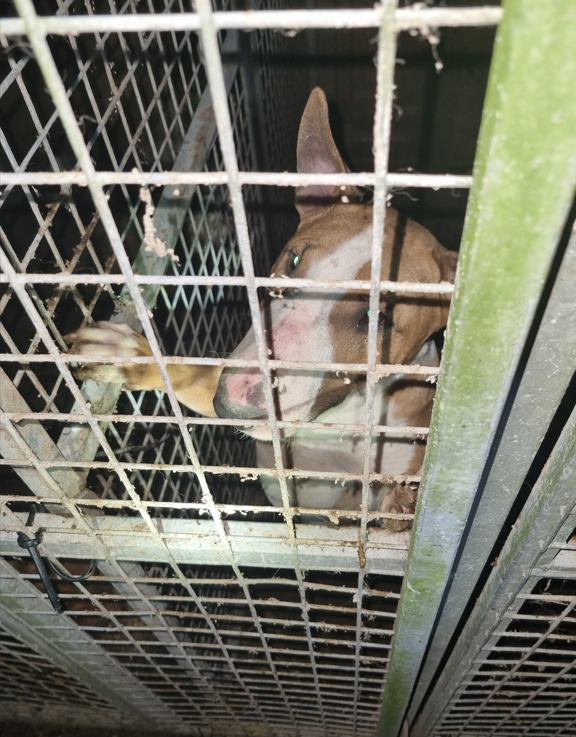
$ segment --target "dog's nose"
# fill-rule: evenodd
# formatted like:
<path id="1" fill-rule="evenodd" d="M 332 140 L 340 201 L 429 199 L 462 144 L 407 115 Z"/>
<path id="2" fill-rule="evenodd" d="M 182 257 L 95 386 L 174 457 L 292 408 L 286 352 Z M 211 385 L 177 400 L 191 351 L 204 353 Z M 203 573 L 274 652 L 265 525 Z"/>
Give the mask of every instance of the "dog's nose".
<path id="1" fill-rule="evenodd" d="M 222 418 L 247 419 L 260 419 L 266 415 L 265 402 L 261 375 L 258 369 L 245 369 L 232 368 L 223 370 L 213 402 L 216 414 Z"/>

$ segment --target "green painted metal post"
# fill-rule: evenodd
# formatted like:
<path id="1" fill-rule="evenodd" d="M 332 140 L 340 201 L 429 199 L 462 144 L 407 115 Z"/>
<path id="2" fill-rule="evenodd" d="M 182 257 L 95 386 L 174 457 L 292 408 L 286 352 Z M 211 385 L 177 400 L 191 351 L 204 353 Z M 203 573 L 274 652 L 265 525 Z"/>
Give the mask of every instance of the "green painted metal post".
<path id="1" fill-rule="evenodd" d="M 453 303 L 422 481 L 406 577 L 404 583 L 378 732 L 381 737 L 397 737 L 408 707 L 433 627 L 441 615 L 441 603 L 501 413 L 575 192 L 576 180 L 576 3 L 571 0 L 505 0 L 503 21 L 498 32 L 480 136 Z"/>

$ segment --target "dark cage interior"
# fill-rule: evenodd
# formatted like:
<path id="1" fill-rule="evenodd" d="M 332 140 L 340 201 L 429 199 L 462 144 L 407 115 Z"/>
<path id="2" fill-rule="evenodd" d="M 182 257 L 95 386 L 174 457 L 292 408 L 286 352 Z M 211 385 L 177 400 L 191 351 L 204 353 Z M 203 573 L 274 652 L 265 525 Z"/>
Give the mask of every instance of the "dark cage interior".
<path id="1" fill-rule="evenodd" d="M 165 393 L 76 380 L 92 413 L 109 417 L 98 424 L 119 463 L 115 466 L 45 342 L 39 322 L 63 354 L 67 335 L 100 320 L 143 328 L 126 282 L 98 282 L 98 275 L 120 276 L 124 271 L 100 208 L 85 183 L 55 183 L 47 177 L 43 183 L 5 184 L 0 195 L 0 245 L 13 272 L 62 276 L 63 282 L 27 282 L 28 309 L 7 279 L 0 283 L 0 353 L 15 356 L 0 368 L 2 410 L 8 418 L 0 428 L 0 495 L 5 536 L 1 548 L 0 723 L 3 734 L 42 737 L 169 734 L 262 737 L 369 737 L 376 733 L 398 620 L 411 532 L 392 534 L 372 517 L 289 518 L 270 504 L 257 477 L 255 443 L 233 424 L 206 419 L 181 405 L 181 420 Z M 133 181 L 106 182 L 103 191 L 133 274 L 160 278 L 139 288 L 162 354 L 207 359 L 228 358 L 252 324 L 246 285 L 210 281 L 245 275 L 230 189 L 221 176 L 226 168 L 212 105 L 205 50 L 198 30 L 117 30 L 46 35 L 47 44 L 96 172 L 136 173 Z M 241 172 L 295 172 L 298 126 L 310 92 L 319 85 L 326 93 L 335 143 L 352 172 L 374 172 L 374 124 L 377 81 L 378 27 L 264 29 L 219 29 L 218 39 L 238 167 Z M 528 734 L 550 737 L 530 726 L 552 711 L 553 734 L 574 735 L 574 636 L 574 513 L 559 528 L 549 547 L 566 554 L 555 575 L 533 566 L 470 675 L 453 697 L 450 712 L 422 737 Z M 491 24 L 436 28 L 422 24 L 397 34 L 388 170 L 398 174 L 472 175 L 496 32 Z M 0 28 L 1 171 L 13 173 L 82 173 L 35 50 L 26 35 L 5 35 Z M 293 187 L 246 183 L 242 188 L 255 275 L 264 278 L 298 225 Z M 459 251 L 468 202 L 468 186 L 408 186 L 387 189 L 387 203 L 427 228 L 449 251 Z M 500 522 L 501 532 L 455 627 L 441 664 L 443 668 L 489 578 L 492 568 L 574 410 L 573 378 L 511 510 Z M 192 0 L 33 0 L 37 15 L 51 17 L 167 15 L 197 12 Z M 573 206 L 505 406 L 490 462 L 494 461 L 555 282 L 570 247 Z M 371 10 L 372 0 L 213 0 L 213 10 Z M 27 552 L 14 546 L 34 509 L 48 577 L 43 580 Z M 191 172 L 206 174 L 202 184 L 147 184 L 138 173 Z M 473 0 L 399 1 L 398 8 L 474 8 Z M 359 532 L 363 523 L 378 560 L 367 568 Z M 489 696 L 494 714 L 513 714 L 501 730 L 483 707 Z M 57 616 L 48 601 L 50 580 L 64 613 Z M 17 18 L 16 2 L 0 2 L 3 18 Z M 372 203 L 375 188 L 365 186 L 361 201 Z M 79 283 L 65 282 L 67 275 L 85 276 Z M 444 330 L 434 336 L 441 351 Z M 96 570 L 83 578 L 93 559 Z"/>

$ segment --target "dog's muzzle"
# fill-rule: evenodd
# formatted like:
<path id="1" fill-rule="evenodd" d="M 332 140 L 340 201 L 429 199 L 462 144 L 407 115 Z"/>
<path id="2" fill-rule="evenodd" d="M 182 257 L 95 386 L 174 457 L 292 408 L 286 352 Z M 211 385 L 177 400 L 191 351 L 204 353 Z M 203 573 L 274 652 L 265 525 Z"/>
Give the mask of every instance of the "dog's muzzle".
<path id="1" fill-rule="evenodd" d="M 259 369 L 226 368 L 222 373 L 214 399 L 214 408 L 218 417 L 233 419 L 260 419 L 266 416 L 266 412 L 262 378 Z"/>

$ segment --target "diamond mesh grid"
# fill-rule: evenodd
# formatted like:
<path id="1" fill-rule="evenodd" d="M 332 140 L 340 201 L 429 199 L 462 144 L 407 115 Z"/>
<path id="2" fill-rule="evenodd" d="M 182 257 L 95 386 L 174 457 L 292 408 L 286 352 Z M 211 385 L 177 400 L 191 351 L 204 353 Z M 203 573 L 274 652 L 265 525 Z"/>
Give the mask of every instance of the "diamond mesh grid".
<path id="1" fill-rule="evenodd" d="M 56 38 L 52 48 L 92 158 L 100 169 L 162 171 L 171 169 L 206 83 L 196 33 L 82 34 L 77 38 Z M 2 239 L 16 269 L 80 273 L 115 273 L 117 267 L 91 200 L 81 188 L 6 188 L 0 200 L 3 218 Z M 250 326 L 245 297 L 240 288 L 162 287 L 155 317 L 156 331 L 165 354 L 205 356 L 226 355 Z M 33 58 L 3 40 L 10 69 L 4 84 L 5 100 L 18 120 L 27 119 L 18 137 L 10 127 L 2 143 L 7 169 L 19 171 L 73 166 L 72 155 Z M 225 186 L 198 187 L 181 231 L 171 272 L 175 274 L 237 275 L 241 270 Z M 66 349 L 62 336 L 97 319 L 106 319 L 121 306 L 118 288 L 84 287 L 32 290 L 35 302 L 62 350 Z M 124 426 L 110 425 L 110 440 L 114 449 L 156 445 L 155 450 L 127 456 L 127 460 L 174 464 L 186 462 L 186 450 L 166 425 L 131 422 Z M 11 377 L 34 411 L 57 413 L 71 409 L 72 402 L 59 373 L 48 364 L 27 371 L 20 369 Z M 205 425 L 198 427 L 195 439 L 205 465 L 254 466 L 253 447 L 232 440 L 232 430 Z M 133 259 L 142 241 L 142 209 L 137 187 L 111 185 L 106 192 L 128 256 Z M 200 498 L 194 475 L 133 472 L 130 477 L 143 499 L 164 502 L 197 502 Z M 3 324 L 1 336 L 8 350 L 28 353 L 43 352 L 42 342 L 7 290 L 0 304 Z M 237 148 L 243 170 L 254 170 L 253 148 L 249 139 L 244 91 L 238 77 L 229 96 Z M 117 407 L 127 415 L 170 415 L 164 395 L 123 393 Z M 228 476 L 214 481 L 217 501 L 241 503 L 248 495 L 258 499 L 259 487 Z M 85 483 L 103 498 L 127 498 L 114 474 L 92 471 Z M 265 274 L 268 263 L 261 213 L 256 210 L 249 217 L 257 272 Z M 76 3 L 42 9 L 58 14 L 111 12 L 107 4 Z M 184 12 L 193 9 L 188 4 L 169 2 L 145 7 L 148 12 Z M 216 142 L 205 164 L 204 171 L 223 170 Z M 143 4 L 129 2 L 112 10 L 119 13 L 136 13 Z M 55 440 L 67 426 L 52 422 L 46 425 Z M 255 188 L 246 191 L 246 203 L 255 201 Z M 22 232 L 22 222 L 29 223 L 29 233 Z M 45 215 L 41 204 L 49 203 Z M 16 324 L 15 331 L 4 326 Z"/>

